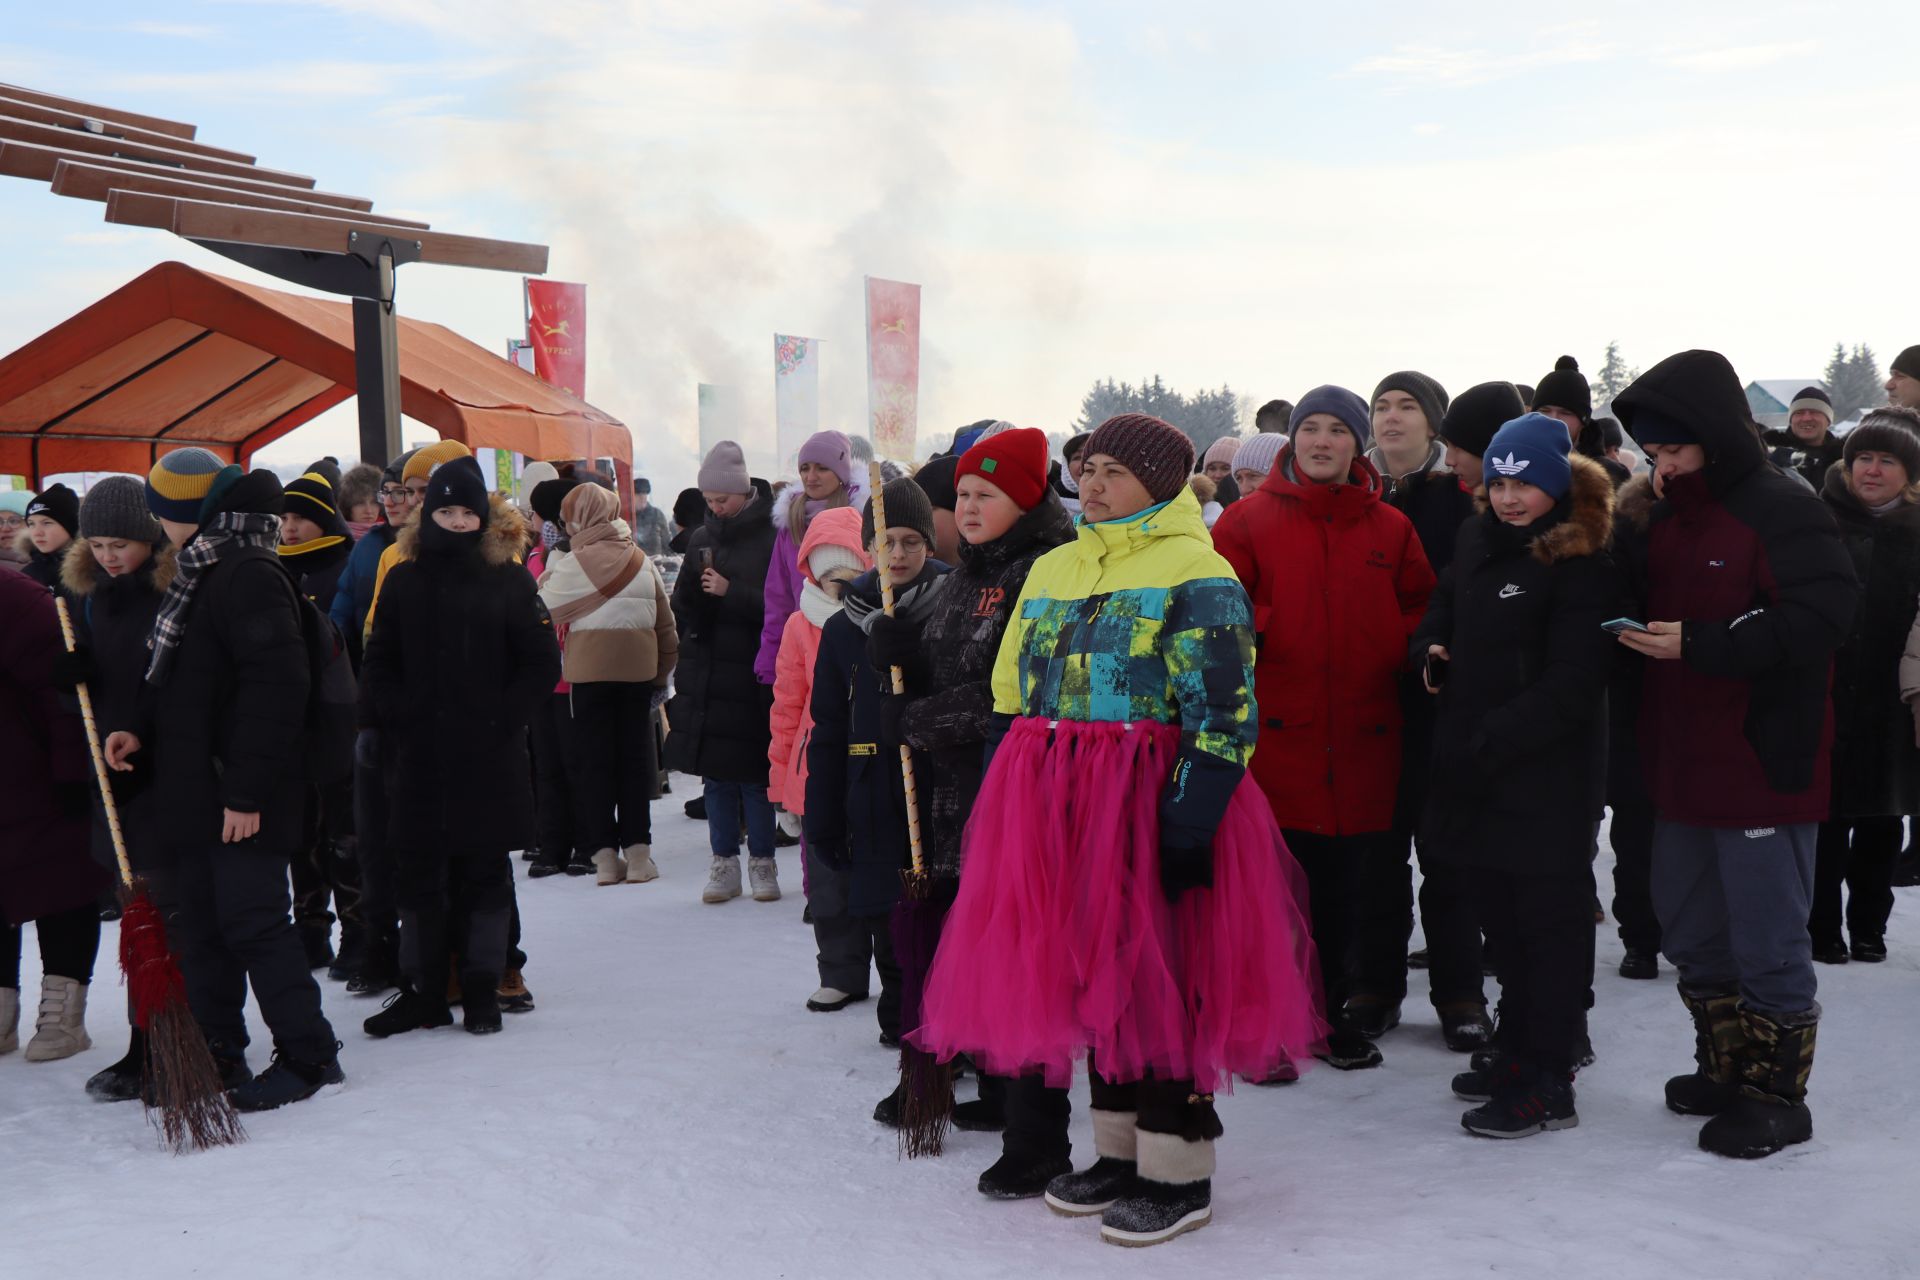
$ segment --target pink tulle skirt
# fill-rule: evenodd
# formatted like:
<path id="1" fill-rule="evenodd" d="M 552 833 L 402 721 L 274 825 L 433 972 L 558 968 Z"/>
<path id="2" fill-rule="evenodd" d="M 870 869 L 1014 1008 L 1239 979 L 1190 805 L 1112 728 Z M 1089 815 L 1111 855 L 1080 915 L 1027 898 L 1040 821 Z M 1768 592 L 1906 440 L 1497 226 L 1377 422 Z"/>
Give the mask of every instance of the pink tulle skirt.
<path id="1" fill-rule="evenodd" d="M 1232 1074 L 1264 1079 L 1284 1060 L 1304 1060 L 1325 1041 L 1321 986 L 1308 920 L 1304 877 L 1288 851 L 1268 803 L 1250 775 L 1241 780 L 1214 841 L 1214 887 L 1187 892 L 1170 905 L 1159 884 L 1158 804 L 1181 743 L 1177 727 L 1156 723 L 1074 722 L 1016 719 L 997 752 L 966 832 L 964 871 L 926 986 L 923 1024 L 910 1036 L 915 1045 L 944 1059 L 965 1051 L 989 1073 L 1008 1076 L 1039 1072 L 1056 1088 L 1070 1082 L 1074 1061 L 1091 1050 L 1101 1076 L 1115 1082 L 1192 1079 L 1202 1092 L 1229 1088 Z"/>

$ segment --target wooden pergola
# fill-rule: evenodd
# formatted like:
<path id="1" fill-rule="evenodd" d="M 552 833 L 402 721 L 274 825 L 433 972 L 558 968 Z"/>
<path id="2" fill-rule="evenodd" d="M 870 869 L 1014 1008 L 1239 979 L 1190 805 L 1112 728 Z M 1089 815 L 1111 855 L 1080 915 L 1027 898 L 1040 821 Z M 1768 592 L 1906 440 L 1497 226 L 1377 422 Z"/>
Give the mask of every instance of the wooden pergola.
<path id="1" fill-rule="evenodd" d="M 104 203 L 106 222 L 168 231 L 233 260 L 290 282 L 351 298 L 354 362 L 352 393 L 358 396 L 361 457 L 382 463 L 400 450 L 399 344 L 394 306 L 395 270 L 406 263 L 423 262 L 538 275 L 548 268 L 547 246 L 447 233 L 419 221 L 375 213 L 368 198 L 321 191 L 313 177 L 261 166 L 253 156 L 200 142 L 194 126 L 0 83 L 0 174 L 46 183 L 58 195 Z"/>

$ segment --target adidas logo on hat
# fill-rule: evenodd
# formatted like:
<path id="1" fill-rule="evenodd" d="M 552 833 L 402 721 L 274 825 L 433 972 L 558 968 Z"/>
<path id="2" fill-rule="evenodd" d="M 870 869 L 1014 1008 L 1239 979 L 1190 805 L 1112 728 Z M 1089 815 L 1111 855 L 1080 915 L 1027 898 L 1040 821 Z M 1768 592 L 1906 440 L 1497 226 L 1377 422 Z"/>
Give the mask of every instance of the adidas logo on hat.
<path id="1" fill-rule="evenodd" d="M 1491 460 L 1490 465 L 1503 476 L 1516 476 L 1528 468 L 1531 460 L 1517 460 L 1511 450 L 1505 459 L 1496 458 Z"/>

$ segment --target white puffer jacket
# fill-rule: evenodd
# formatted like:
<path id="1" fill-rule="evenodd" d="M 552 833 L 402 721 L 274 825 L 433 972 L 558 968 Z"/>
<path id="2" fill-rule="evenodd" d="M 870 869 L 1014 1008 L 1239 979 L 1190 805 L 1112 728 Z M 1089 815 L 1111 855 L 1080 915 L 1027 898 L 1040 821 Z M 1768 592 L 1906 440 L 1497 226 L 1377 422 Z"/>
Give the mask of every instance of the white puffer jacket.
<path id="1" fill-rule="evenodd" d="M 571 683 L 609 682 L 665 684 L 677 660 L 678 641 L 676 626 L 664 580 L 650 557 L 645 557 L 640 570 L 613 599 L 604 599 L 589 613 L 575 620 L 568 629 L 563 657 L 563 677 Z M 554 549 L 540 581 L 540 596 L 551 610 L 566 602 L 598 596 L 598 590 L 571 552 Z"/>

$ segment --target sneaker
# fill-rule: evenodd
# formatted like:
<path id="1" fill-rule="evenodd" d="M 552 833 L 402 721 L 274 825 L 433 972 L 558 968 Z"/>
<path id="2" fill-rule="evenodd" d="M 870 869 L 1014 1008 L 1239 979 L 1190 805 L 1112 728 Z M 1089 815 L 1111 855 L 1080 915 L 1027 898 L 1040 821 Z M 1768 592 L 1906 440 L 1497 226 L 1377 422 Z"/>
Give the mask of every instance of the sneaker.
<path id="1" fill-rule="evenodd" d="M 595 869 L 591 855 L 583 851 L 576 850 L 566 861 L 563 868 L 566 874 L 571 877 L 582 877 L 593 873 Z"/>
<path id="2" fill-rule="evenodd" d="M 1851 960 L 1863 963 L 1880 963 L 1887 959 L 1888 951 L 1883 937 L 1865 937 L 1856 935 L 1852 941 L 1851 950 Z"/>
<path id="3" fill-rule="evenodd" d="M 1471 1053 L 1488 1045 L 1493 1032 L 1493 1024 L 1484 1004 L 1466 1003 L 1443 1006 L 1437 1010 L 1445 1043 L 1448 1049 L 1457 1053 Z"/>
<path id="4" fill-rule="evenodd" d="M 350 981 L 367 960 L 367 950 L 364 931 L 357 928 L 350 930 L 343 926 L 341 943 L 334 960 L 327 970 L 328 980 L 344 983 Z"/>
<path id="5" fill-rule="evenodd" d="M 715 855 L 711 862 L 709 880 L 702 893 L 702 902 L 708 904 L 719 904 L 742 895 L 740 857 Z"/>
<path id="6" fill-rule="evenodd" d="M 748 876 L 752 891 L 752 898 L 757 902 L 771 902 L 780 900 L 781 894 L 777 876 L 777 863 L 773 857 L 753 857 L 749 859 Z"/>
<path id="7" fill-rule="evenodd" d="M 868 993 L 849 993 L 834 988 L 823 986 L 814 993 L 806 1002 L 806 1009 L 815 1012 L 836 1012 L 853 1003 L 864 1001 L 869 998 Z"/>
<path id="8" fill-rule="evenodd" d="M 520 857 L 523 862 L 532 862 L 538 860 L 540 856 L 540 850 L 537 848 L 531 848 L 520 851 Z"/>
<path id="9" fill-rule="evenodd" d="M 1455 1097 L 1463 1101 L 1482 1103 L 1490 1102 L 1503 1085 L 1511 1081 L 1518 1075 L 1518 1065 L 1495 1050 L 1487 1061 L 1452 1077 L 1451 1090 Z"/>
<path id="10" fill-rule="evenodd" d="M 388 945 L 370 945 L 357 973 L 347 980 L 346 989 L 349 994 L 360 996 L 378 995 L 396 988 L 399 984 L 400 977 L 392 946 Z"/>
<path id="11" fill-rule="evenodd" d="M 85 1086 L 86 1094 L 98 1102 L 132 1101 L 141 1098 L 145 1087 L 146 1049 L 144 1032 L 137 1027 L 131 1029 L 129 1049 L 123 1058 L 89 1078 Z"/>
<path id="12" fill-rule="evenodd" d="M 1139 1180 L 1137 1161 L 1102 1156 L 1086 1171 L 1063 1174 L 1049 1182 L 1044 1198 L 1049 1208 L 1063 1216 L 1080 1217 L 1102 1213 L 1132 1191 Z"/>
<path id="13" fill-rule="evenodd" d="M 1126 1247 L 1145 1247 L 1159 1244 L 1185 1233 L 1202 1228 L 1210 1223 L 1210 1178 L 1186 1184 L 1169 1184 L 1138 1178 L 1133 1190 L 1103 1212 L 1101 1235 L 1106 1242 Z"/>
<path id="14" fill-rule="evenodd" d="M 1815 940 L 1812 944 L 1812 958 L 1815 962 L 1832 965 L 1848 964 L 1850 957 L 1849 949 L 1844 941 L 1838 938 Z"/>
<path id="15" fill-rule="evenodd" d="M 527 873 L 529 879 L 540 879 L 562 874 L 566 868 L 557 857 L 550 858 L 543 852 L 528 866 Z"/>
<path id="16" fill-rule="evenodd" d="M 952 1123 L 956 1129 L 971 1132 L 1003 1132 L 1006 1127 L 1004 1108 L 998 1103 L 981 1099 L 976 1099 L 955 1104 L 952 1114 Z"/>
<path id="17" fill-rule="evenodd" d="M 626 848 L 624 854 L 627 870 L 625 883 L 632 884 L 646 883 L 659 878 L 659 871 L 651 855 L 650 844 L 634 844 Z"/>
<path id="18" fill-rule="evenodd" d="M 1348 1029 L 1369 1040 L 1375 1040 L 1399 1025 L 1401 1020 L 1401 1002 L 1383 997 L 1360 996 L 1349 1000 L 1344 1010 L 1344 1023 Z"/>
<path id="19" fill-rule="evenodd" d="M 1461 1125 L 1470 1133 L 1483 1137 L 1509 1139 L 1575 1127 L 1578 1123 L 1571 1080 L 1567 1075 L 1536 1071 L 1529 1076 L 1516 1071 L 1507 1082 L 1499 1083 L 1491 1100 L 1461 1116 Z"/>
<path id="20" fill-rule="evenodd" d="M 266 1111 L 311 1098 L 324 1089 L 335 1089 L 343 1085 L 345 1078 L 336 1054 L 324 1062 L 308 1063 L 289 1058 L 276 1051 L 267 1070 L 229 1093 L 235 1110 L 249 1113 Z"/>
<path id="21" fill-rule="evenodd" d="M 1370 1069 L 1380 1067 L 1384 1060 L 1382 1053 L 1370 1040 L 1346 1028 L 1338 1028 L 1329 1033 L 1325 1050 L 1316 1056 L 1334 1068 L 1345 1071 Z"/>
<path id="22" fill-rule="evenodd" d="M 508 1013 L 523 1013 L 532 1011 L 535 1007 L 533 998 L 519 969 L 508 968 L 496 988 L 496 998 L 500 1011 Z"/>
<path id="23" fill-rule="evenodd" d="M 464 998 L 462 1006 L 464 1028 L 469 1034 L 484 1035 L 501 1032 L 503 1026 L 500 1006 L 497 995 L 498 982 L 483 973 L 470 973 L 463 978 Z"/>
<path id="24" fill-rule="evenodd" d="M 1053 1180 L 1073 1171 L 1070 1158 L 1066 1156 L 1047 1158 L 1018 1153 L 1007 1153 L 979 1177 L 977 1187 L 982 1195 L 994 1200 L 1019 1200 L 1039 1198 L 1044 1195 Z"/>
<path id="25" fill-rule="evenodd" d="M 1620 976 L 1625 979 L 1644 980 L 1656 979 L 1659 975 L 1659 969 L 1657 952 L 1650 948 L 1636 947 L 1631 946 L 1626 948 L 1618 970 Z"/>
<path id="26" fill-rule="evenodd" d="M 422 1029 L 432 1029 L 451 1025 L 453 1020 L 451 1011 L 446 1002 L 416 992 L 404 986 L 385 1002 L 381 1012 L 365 1020 L 362 1028 L 371 1037 L 382 1038 Z"/>

